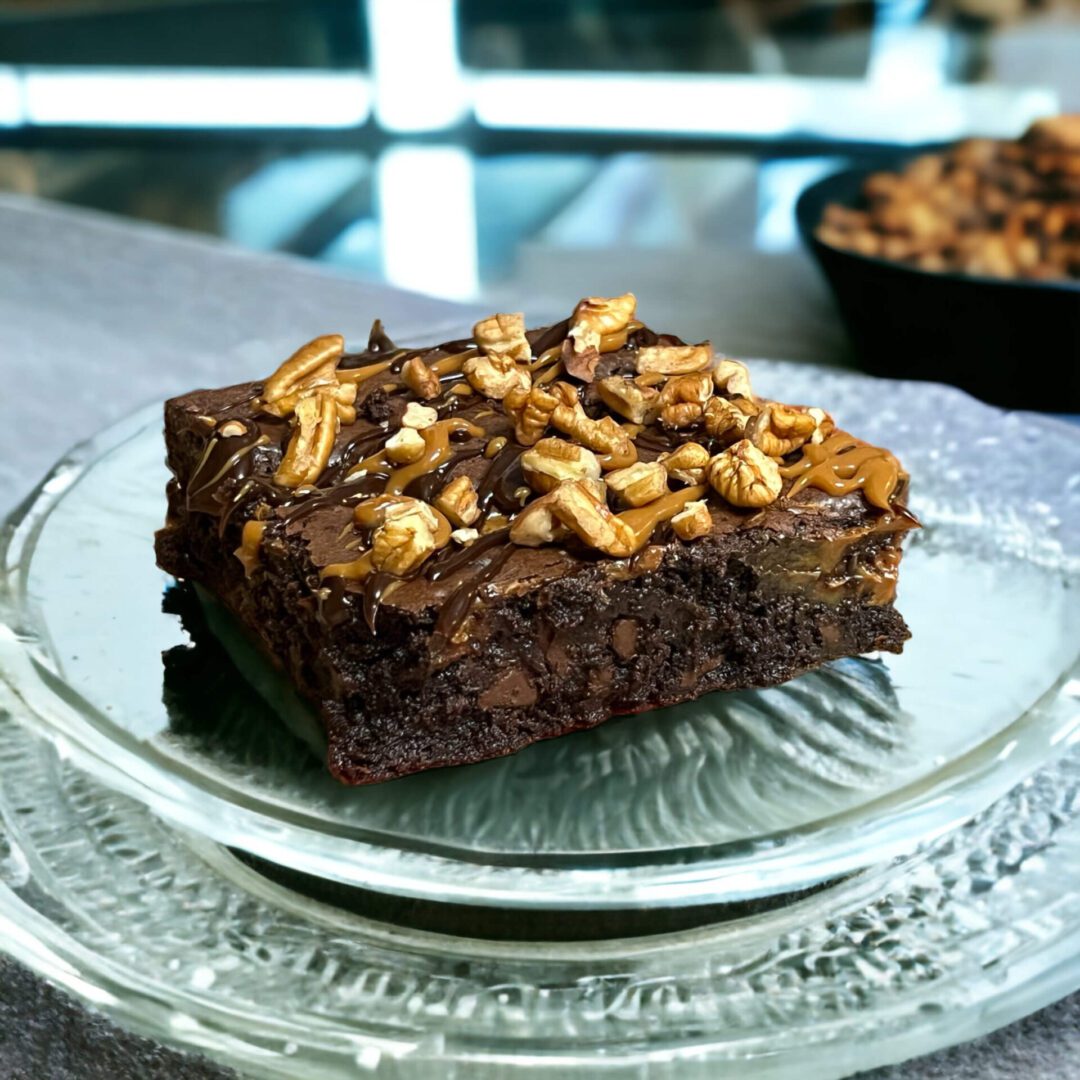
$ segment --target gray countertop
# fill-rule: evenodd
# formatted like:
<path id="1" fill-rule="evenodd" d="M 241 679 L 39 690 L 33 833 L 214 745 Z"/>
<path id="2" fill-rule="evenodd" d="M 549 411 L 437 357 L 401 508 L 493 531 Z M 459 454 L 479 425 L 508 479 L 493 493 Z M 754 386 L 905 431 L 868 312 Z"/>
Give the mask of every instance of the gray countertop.
<path id="1" fill-rule="evenodd" d="M 139 406 L 198 385 L 218 385 L 257 376 L 307 338 L 331 329 L 361 341 L 374 315 L 382 318 L 392 334 L 405 338 L 469 325 L 473 311 L 334 274 L 295 260 L 246 254 L 217 243 L 35 201 L 0 195 L 0 513 L 8 513 L 69 446 Z M 124 1033 L 11 962 L 0 960 L 0 1076 L 14 1080 L 208 1080 L 233 1075 L 215 1066 Z M 879 1080 L 915 1077 L 1080 1078 L 1080 994 L 977 1042 L 874 1073 Z M 806 320 L 836 336 L 825 297 L 799 306 L 783 332 L 804 346 L 788 355 L 805 355 Z M 768 352 L 784 340 L 774 312 L 769 321 Z M 755 351 L 751 324 L 736 335 L 745 352 Z M 650 295 L 650 308 L 664 310 L 664 296 Z"/>

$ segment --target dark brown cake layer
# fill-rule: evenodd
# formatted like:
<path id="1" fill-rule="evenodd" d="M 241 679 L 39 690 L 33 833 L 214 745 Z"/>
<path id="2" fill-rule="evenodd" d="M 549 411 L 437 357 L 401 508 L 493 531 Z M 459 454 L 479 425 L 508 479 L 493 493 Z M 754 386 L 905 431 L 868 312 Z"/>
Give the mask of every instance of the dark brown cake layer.
<path id="1" fill-rule="evenodd" d="M 692 699 L 708 691 L 774 685 L 830 659 L 881 649 L 899 651 L 909 632 L 892 606 L 901 536 L 914 522 L 897 501 L 887 509 L 871 505 L 862 486 L 837 494 L 798 484 L 800 464 L 814 466 L 803 448 L 782 456 L 784 494 L 763 507 L 739 507 L 709 494 L 707 534 L 684 540 L 662 519 L 631 555 L 609 555 L 570 530 L 552 542 L 529 547 L 511 538 L 528 492 L 514 418 L 483 395 L 451 392 L 463 379 L 453 371 L 433 403 L 439 417 L 463 421 L 449 436 L 445 460 L 406 475 L 401 497 L 438 505 L 439 493 L 459 477 L 468 477 L 480 508 L 475 536 L 444 543 L 417 566 L 396 574 L 361 564 L 373 534 L 357 525 L 357 506 L 370 506 L 402 471 L 377 462 L 357 476 L 357 464 L 377 456 L 415 396 L 402 384 L 402 361 L 420 356 L 429 367 L 471 348 L 469 341 L 405 353 L 377 333 L 367 350 L 341 360 L 341 371 L 369 368 L 390 356 L 392 366 L 359 383 L 354 419 L 346 415 L 316 483 L 289 487 L 277 481 L 297 423 L 267 414 L 259 405 L 264 383 L 192 393 L 166 403 L 166 437 L 170 470 L 169 518 L 157 541 L 158 563 L 170 573 L 207 587 L 243 622 L 325 718 L 331 770 L 346 783 L 376 782 L 431 767 L 472 762 L 516 751 L 535 741 L 596 725 L 608 717 Z M 708 444 L 700 424 L 683 429 L 646 428 L 635 437 L 637 461 L 650 464 L 694 437 Z M 642 328 L 600 361 L 599 378 L 617 369 L 649 342 L 671 343 Z M 529 334 L 534 356 L 567 337 L 565 324 Z M 669 500 L 701 490 L 672 477 Z M 600 415 L 589 380 L 580 397 L 593 417 Z M 615 515 L 640 527 L 641 510 Z"/>

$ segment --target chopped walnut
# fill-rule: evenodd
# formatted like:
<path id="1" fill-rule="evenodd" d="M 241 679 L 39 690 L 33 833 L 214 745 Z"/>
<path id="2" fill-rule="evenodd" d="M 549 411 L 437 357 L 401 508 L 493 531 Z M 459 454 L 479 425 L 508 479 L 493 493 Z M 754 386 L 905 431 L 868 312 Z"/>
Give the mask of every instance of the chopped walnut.
<path id="1" fill-rule="evenodd" d="M 595 377 L 595 372 L 600 360 L 600 353 L 597 347 L 589 346 L 580 350 L 576 348 L 573 339 L 568 338 L 563 344 L 562 353 L 562 365 L 567 375 L 582 382 L 591 383 Z"/>
<path id="2" fill-rule="evenodd" d="M 408 402 L 401 419 L 402 427 L 418 430 L 423 430 L 432 426 L 438 421 L 438 412 L 430 406 L 423 406 L 416 402 Z"/>
<path id="3" fill-rule="evenodd" d="M 714 457 L 710 465 L 708 476 L 712 487 L 725 499 L 734 506 L 751 508 L 767 506 L 778 498 L 782 488 L 782 479 L 777 463 L 746 439 L 742 439 L 731 447 Z"/>
<path id="4" fill-rule="evenodd" d="M 632 554 L 638 545 L 638 538 L 631 526 L 611 512 L 602 498 L 598 497 L 588 481 L 567 481 L 525 508 L 511 526 L 510 537 L 513 542 L 526 546 L 538 546 L 559 538 L 566 533 L 559 526 L 565 526 L 592 547 L 614 557 L 625 558 Z"/>
<path id="5" fill-rule="evenodd" d="M 671 518 L 671 526 L 678 537 L 685 541 L 697 539 L 709 534 L 712 528 L 712 520 L 707 503 L 703 500 L 695 500 L 687 503 L 683 509 Z"/>
<path id="6" fill-rule="evenodd" d="M 618 469 L 608 473 L 605 478 L 607 484 L 623 503 L 632 507 L 642 506 L 652 502 L 668 492 L 668 475 L 664 465 L 659 462 L 644 463 L 640 462 L 626 468 Z"/>
<path id="7" fill-rule="evenodd" d="M 588 417 L 575 394 L 573 404 L 560 403 L 551 413 L 551 425 L 564 433 L 571 436 L 584 446 L 605 458 L 601 465 L 608 468 L 625 467 L 637 460 L 636 447 L 629 435 L 614 419 L 608 416 L 595 420 Z"/>
<path id="8" fill-rule="evenodd" d="M 451 540 L 463 546 L 467 546 L 477 540 L 480 535 L 479 531 L 475 528 L 457 528 L 450 533 Z"/>
<path id="9" fill-rule="evenodd" d="M 572 405 L 578 401 L 577 392 L 565 383 L 554 383 L 550 387 L 537 385 L 531 387 L 512 389 L 503 400 L 504 409 L 515 422 L 515 436 L 518 442 L 527 446 L 532 445 L 542 437 L 548 426 L 553 412 L 559 404 Z"/>
<path id="10" fill-rule="evenodd" d="M 783 404 L 773 402 L 763 408 L 745 429 L 746 437 L 769 457 L 781 457 L 804 445 L 813 435 L 817 426 L 815 419 L 806 412 Z"/>
<path id="11" fill-rule="evenodd" d="M 222 437 L 228 438 L 241 436 L 247 434 L 248 429 L 246 424 L 238 420 L 233 419 L 225 422 L 217 429 L 217 434 Z"/>
<path id="12" fill-rule="evenodd" d="M 814 407 L 806 410 L 807 414 L 815 420 L 815 428 L 809 442 L 813 444 L 819 444 L 825 441 L 835 430 L 835 423 L 830 414 L 819 408 Z"/>
<path id="13" fill-rule="evenodd" d="M 431 400 L 438 397 L 441 392 L 441 385 L 438 375 L 419 357 L 412 357 L 403 366 L 401 372 L 402 382 L 420 398 L 424 400 Z"/>
<path id="14" fill-rule="evenodd" d="M 434 501 L 435 507 L 445 515 L 453 525 L 460 528 L 473 525 L 480 515 L 477 492 L 473 482 L 468 476 L 459 476 L 446 485 Z"/>
<path id="15" fill-rule="evenodd" d="M 464 362 L 462 369 L 470 385 L 477 391 L 487 397 L 497 400 L 502 400 L 514 390 L 528 391 L 532 385 L 531 375 L 527 365 L 517 363 L 511 356 L 494 354 L 489 356 L 471 357 Z"/>
<path id="16" fill-rule="evenodd" d="M 681 375 L 704 371 L 712 364 L 713 351 L 710 343 L 706 342 L 696 345 L 668 345 L 646 346 L 639 349 L 636 354 L 636 365 L 638 373 L 645 374 Z"/>
<path id="17" fill-rule="evenodd" d="M 668 380 L 659 394 L 659 420 L 665 427 L 676 429 L 692 426 L 702 418 L 705 405 L 712 394 L 713 382 L 707 371 L 674 377 Z"/>
<path id="18" fill-rule="evenodd" d="M 709 452 L 701 445 L 695 442 L 686 442 L 671 452 L 663 455 L 658 459 L 667 472 L 669 477 L 689 485 L 696 485 L 704 482 L 711 458 Z"/>
<path id="19" fill-rule="evenodd" d="M 418 461 L 425 451 L 426 445 L 424 438 L 416 429 L 409 427 L 402 427 L 385 443 L 385 451 L 390 460 L 396 464 L 407 465 Z"/>
<path id="20" fill-rule="evenodd" d="M 549 492 L 560 483 L 567 480 L 591 479 L 598 480 L 601 475 L 601 466 L 594 453 L 588 449 L 558 438 L 545 438 L 540 440 L 530 449 L 521 455 L 520 462 L 526 480 L 535 491 L 542 494 Z"/>
<path id="21" fill-rule="evenodd" d="M 478 322 L 473 328 L 473 337 L 480 349 L 489 357 L 507 358 L 513 361 L 529 362 L 532 358 L 531 349 L 525 334 L 525 323 L 523 313 L 498 313 Z"/>
<path id="22" fill-rule="evenodd" d="M 737 361 L 722 357 L 712 369 L 713 380 L 718 390 L 729 397 L 744 397 L 752 399 L 753 395 L 748 368 L 745 365 Z"/>
<path id="23" fill-rule="evenodd" d="M 733 442 L 742 437 L 750 419 L 758 413 L 758 407 L 750 398 L 738 397 L 731 399 L 714 396 L 705 404 L 704 416 L 705 431 L 713 438 L 720 441 Z"/>
<path id="24" fill-rule="evenodd" d="M 372 534 L 371 562 L 375 569 L 399 576 L 403 576 L 421 565 L 437 548 L 436 538 L 437 520 L 430 508 L 416 500 L 411 501 L 417 505 L 397 504 L 387 509 L 383 523 Z"/>
<path id="25" fill-rule="evenodd" d="M 640 386 L 633 381 L 619 376 L 610 376 L 600 380 L 595 384 L 598 395 L 607 407 L 633 423 L 647 425 L 654 420 L 659 409 L 659 391 L 650 386 Z"/>
<path id="26" fill-rule="evenodd" d="M 633 319 L 636 311 L 636 298 L 631 292 L 614 298 L 592 297 L 583 298 L 575 308 L 568 333 L 573 352 L 584 353 L 591 349 L 599 353 L 603 336 L 625 330 Z"/>
<path id="27" fill-rule="evenodd" d="M 295 411 L 296 422 L 292 436 L 273 479 L 278 485 L 293 488 L 316 483 L 328 463 L 340 425 L 335 399 L 328 393 L 317 393 L 298 401 Z"/>

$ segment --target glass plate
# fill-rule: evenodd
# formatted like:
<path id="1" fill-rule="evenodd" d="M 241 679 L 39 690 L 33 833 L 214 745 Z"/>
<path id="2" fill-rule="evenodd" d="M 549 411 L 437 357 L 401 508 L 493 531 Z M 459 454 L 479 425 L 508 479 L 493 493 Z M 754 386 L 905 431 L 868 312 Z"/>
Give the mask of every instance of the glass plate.
<path id="1" fill-rule="evenodd" d="M 195 644 L 161 603 L 169 580 L 153 566 L 152 533 L 163 519 L 165 477 L 157 406 L 115 426 L 65 459 L 9 525 L 0 606 L 0 705 L 34 721 L 88 772 L 193 833 L 320 878 L 407 897 L 512 908 L 598 910 L 729 902 L 805 888 L 912 850 L 984 809 L 1063 747 L 1080 720 L 1080 608 L 1073 593 L 1080 571 L 1080 438 L 1067 426 L 1032 416 L 1000 413 L 946 387 L 895 383 L 764 361 L 754 367 L 762 391 L 785 399 L 826 402 L 844 425 L 897 451 L 913 475 L 914 507 L 926 527 L 907 542 L 898 603 L 914 634 L 903 655 L 843 661 L 772 690 L 707 696 L 696 703 L 621 720 L 481 765 L 437 771 L 365 789 L 345 789 L 331 780 L 310 748 L 319 731 L 302 705 L 247 656 L 245 646 L 215 611 L 170 593 L 165 606 L 184 610 Z"/>

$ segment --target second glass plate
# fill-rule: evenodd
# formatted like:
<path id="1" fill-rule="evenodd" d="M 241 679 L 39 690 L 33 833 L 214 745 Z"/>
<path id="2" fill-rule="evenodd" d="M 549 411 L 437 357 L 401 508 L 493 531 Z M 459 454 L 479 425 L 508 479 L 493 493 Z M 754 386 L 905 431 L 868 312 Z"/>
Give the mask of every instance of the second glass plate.
<path id="1" fill-rule="evenodd" d="M 87 769 L 184 828 L 304 873 L 397 895 L 502 907 L 583 909 L 712 904 L 804 888 L 913 849 L 987 806 L 1066 744 L 1080 722 L 1080 608 L 1073 593 L 1080 576 L 1080 438 L 1067 426 L 1031 416 L 1002 414 L 946 387 L 892 383 L 775 362 L 755 364 L 762 390 L 788 400 L 828 400 L 840 423 L 897 451 L 913 476 L 913 507 L 926 527 L 907 542 L 898 603 L 914 634 L 903 655 L 842 661 L 772 690 L 709 695 L 694 703 L 621 720 L 481 765 L 436 771 L 369 788 L 344 789 L 327 774 L 318 753 L 318 724 L 213 608 L 172 584 L 154 565 L 151 536 L 164 518 L 165 472 L 158 406 L 145 410 L 71 453 L 8 525 L 0 595 L 0 705 L 29 716 Z"/>

